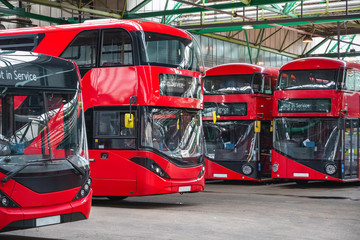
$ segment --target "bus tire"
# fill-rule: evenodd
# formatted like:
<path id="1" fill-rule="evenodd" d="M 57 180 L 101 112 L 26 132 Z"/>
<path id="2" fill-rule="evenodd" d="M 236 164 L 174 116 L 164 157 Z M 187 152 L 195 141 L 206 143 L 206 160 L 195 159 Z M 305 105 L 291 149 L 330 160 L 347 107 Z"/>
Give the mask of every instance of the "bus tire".
<path id="1" fill-rule="evenodd" d="M 127 196 L 108 196 L 107 198 L 111 200 L 118 201 L 123 200 L 127 198 Z"/>
<path id="2" fill-rule="evenodd" d="M 307 185 L 309 181 L 304 179 L 300 179 L 302 180 L 295 180 L 296 184 L 301 185 L 299 186 L 306 185 Z"/>

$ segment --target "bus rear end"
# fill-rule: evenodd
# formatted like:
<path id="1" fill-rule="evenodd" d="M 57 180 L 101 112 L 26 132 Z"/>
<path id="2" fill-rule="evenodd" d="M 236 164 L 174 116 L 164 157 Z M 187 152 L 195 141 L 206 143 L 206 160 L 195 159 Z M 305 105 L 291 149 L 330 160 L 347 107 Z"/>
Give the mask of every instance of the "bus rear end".
<path id="1" fill-rule="evenodd" d="M 0 89 L 1 93 L 0 102 L 0 231 L 6 231 L 43 226 L 80 220 L 88 218 L 90 212 L 92 191 L 90 187 L 91 183 L 87 150 L 87 146 L 83 115 L 81 93 L 79 87 L 79 74 L 75 65 L 71 62 L 40 54 L 24 52 L 7 51 L 0 53 Z"/>
<path id="2" fill-rule="evenodd" d="M 272 166 L 272 178 L 294 179 L 299 182 L 306 182 L 310 180 L 339 181 L 359 181 L 359 108 L 359 79 L 355 76 L 360 76 L 359 65 L 350 63 L 344 61 L 326 58 L 307 58 L 286 64 L 281 69 L 277 89 L 274 95 L 275 100 L 274 109 L 274 124 Z"/>

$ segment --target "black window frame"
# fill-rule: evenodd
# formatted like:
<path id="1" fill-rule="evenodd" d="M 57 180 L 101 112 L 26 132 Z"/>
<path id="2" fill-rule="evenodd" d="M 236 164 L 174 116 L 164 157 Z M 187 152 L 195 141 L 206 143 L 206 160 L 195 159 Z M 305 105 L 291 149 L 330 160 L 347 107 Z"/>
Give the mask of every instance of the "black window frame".
<path id="1" fill-rule="evenodd" d="M 93 67 L 82 67 L 82 65 L 77 64 L 82 77 L 90 70 L 96 68 L 122 67 L 127 66 L 131 66 L 138 65 L 137 63 L 138 55 L 136 49 L 137 48 L 136 41 L 134 41 L 134 37 L 132 33 L 127 30 L 123 28 L 119 27 L 114 27 L 116 28 L 96 28 L 83 30 L 78 33 L 66 47 L 59 56 L 60 58 L 64 54 L 71 45 L 75 42 L 79 35 L 84 33 L 85 32 L 93 31 L 97 31 L 97 37 L 96 50 L 95 63 Z M 132 64 L 130 65 L 124 65 L 118 64 L 120 65 L 105 66 L 101 66 L 101 58 L 103 42 L 103 33 L 106 31 L 111 30 L 115 30 L 120 30 L 126 32 L 129 37 L 131 41 L 132 55 Z M 74 61 L 76 64 L 76 61 L 72 59 L 68 59 Z"/>
<path id="2" fill-rule="evenodd" d="M 0 39 L 0 49 L 5 50 L 9 50 L 28 51 L 33 51 L 40 43 L 44 38 L 45 37 L 45 33 L 37 33 L 33 34 L 25 34 L 17 35 L 1 36 Z M 23 39 L 30 39 L 33 38 L 33 42 L 22 43 L 16 44 L 18 43 L 10 44 L 9 43 L 11 41 L 15 41 Z M 9 42 L 6 44 L 2 44 L 2 41 L 7 41 Z M 21 49 L 28 47 L 33 47 L 30 49 Z"/>
<path id="3" fill-rule="evenodd" d="M 88 120 L 86 120 L 88 125 L 88 123 L 93 123 L 91 124 L 93 125 L 88 128 L 93 132 L 87 131 L 88 134 L 89 132 L 88 141 L 89 149 L 96 150 L 137 150 L 138 148 L 138 127 L 136 122 L 137 116 L 137 111 L 135 108 L 132 113 L 134 116 L 135 121 L 134 124 L 134 128 L 132 128 L 133 133 L 132 136 L 122 136 L 120 135 L 116 136 L 98 135 L 96 134 L 98 127 L 96 120 L 96 114 L 100 112 L 116 112 L 120 114 L 120 125 L 122 121 L 121 118 L 124 117 L 124 114 L 129 113 L 129 109 L 112 108 L 108 108 L 107 107 L 103 108 L 93 108 L 89 114 L 85 113 L 85 115 L 89 115 L 90 114 L 92 119 Z M 130 140 L 134 140 L 134 146 L 133 148 L 129 147 L 109 148 L 99 148 L 97 142 L 100 139 L 112 140 L 117 139 Z M 127 128 L 121 128 L 121 125 L 119 131 L 120 131 Z"/>

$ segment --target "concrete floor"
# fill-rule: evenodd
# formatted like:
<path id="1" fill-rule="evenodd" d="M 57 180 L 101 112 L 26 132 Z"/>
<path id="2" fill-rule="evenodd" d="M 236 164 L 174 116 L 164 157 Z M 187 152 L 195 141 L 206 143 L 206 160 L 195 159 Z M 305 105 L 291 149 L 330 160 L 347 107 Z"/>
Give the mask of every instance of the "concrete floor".
<path id="1" fill-rule="evenodd" d="M 207 184 L 205 192 L 182 195 L 178 194 L 129 198 L 123 201 L 111 201 L 104 198 L 94 199 L 91 215 L 89 220 L 40 228 L 9 232 L 0 234 L 0 240 L 13 239 L 17 240 L 84 239 L 88 240 L 117 239 L 214 239 L 274 239 L 279 240 L 292 239 L 360 240 L 360 185 L 352 183 L 310 183 L 306 186 L 301 186 L 291 183 L 267 184 L 234 182 L 230 183 L 218 182 Z"/>

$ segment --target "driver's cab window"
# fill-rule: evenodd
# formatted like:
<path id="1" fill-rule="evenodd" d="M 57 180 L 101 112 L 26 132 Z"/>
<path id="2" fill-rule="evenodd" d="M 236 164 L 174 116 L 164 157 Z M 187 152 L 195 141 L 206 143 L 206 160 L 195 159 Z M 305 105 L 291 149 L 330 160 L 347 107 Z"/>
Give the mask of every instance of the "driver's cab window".
<path id="1" fill-rule="evenodd" d="M 253 84 L 252 89 L 253 87 L 253 93 L 256 94 L 262 93 L 263 87 L 263 82 L 262 75 L 260 74 L 255 74 L 253 80 Z"/>
<path id="2" fill-rule="evenodd" d="M 272 81 L 272 76 L 268 75 L 267 74 L 264 78 L 264 94 L 272 94 L 272 88 L 271 83 L 272 83 L 271 79 Z"/>
<path id="3" fill-rule="evenodd" d="M 271 76 L 263 74 L 255 74 L 253 80 L 253 90 L 254 94 L 270 94 L 272 93 L 271 88 Z"/>
<path id="4" fill-rule="evenodd" d="M 345 89 L 348 90 L 353 90 L 351 91 L 355 90 L 355 71 L 351 70 L 353 69 L 348 69 L 347 71 L 345 83 Z"/>
<path id="5" fill-rule="evenodd" d="M 360 91 L 360 73 L 359 71 L 355 71 L 355 91 Z"/>
<path id="6" fill-rule="evenodd" d="M 125 112 L 119 111 L 96 111 L 95 114 L 94 145 L 96 149 L 135 149 L 135 128 L 125 128 Z"/>

